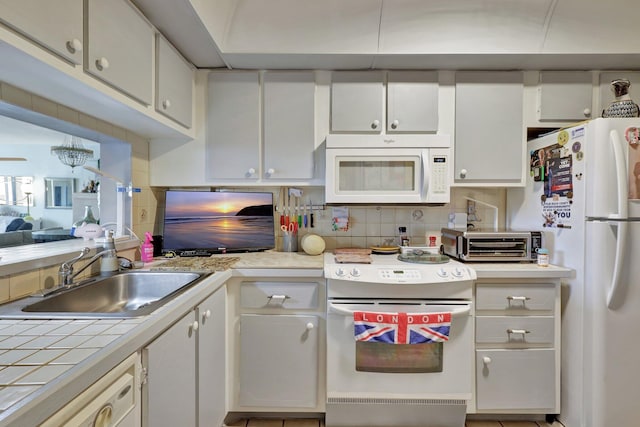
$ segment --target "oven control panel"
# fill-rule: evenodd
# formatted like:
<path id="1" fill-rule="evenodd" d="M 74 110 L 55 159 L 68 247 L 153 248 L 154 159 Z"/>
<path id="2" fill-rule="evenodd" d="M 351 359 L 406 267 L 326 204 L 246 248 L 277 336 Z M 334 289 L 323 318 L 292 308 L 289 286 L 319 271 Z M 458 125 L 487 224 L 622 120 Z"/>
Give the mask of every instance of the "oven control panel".
<path id="1" fill-rule="evenodd" d="M 467 268 L 458 266 L 434 266 L 427 268 L 404 268 L 400 266 L 396 267 L 352 266 L 335 266 L 332 268 L 324 268 L 328 279 L 363 282 L 380 283 L 408 283 L 419 284 L 438 283 L 454 281 L 474 280 L 474 278 Z"/>

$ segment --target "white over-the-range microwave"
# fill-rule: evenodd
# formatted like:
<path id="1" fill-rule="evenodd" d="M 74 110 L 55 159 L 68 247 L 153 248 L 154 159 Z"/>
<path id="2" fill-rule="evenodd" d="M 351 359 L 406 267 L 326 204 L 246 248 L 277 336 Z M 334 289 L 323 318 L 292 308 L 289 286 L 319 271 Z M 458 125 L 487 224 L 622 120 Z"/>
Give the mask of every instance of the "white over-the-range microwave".
<path id="1" fill-rule="evenodd" d="M 325 200 L 328 203 L 374 203 L 378 204 L 397 203 L 448 203 L 450 199 L 451 168 L 451 143 L 449 135 L 431 134 L 370 135 L 360 134 L 332 134 L 327 136 L 326 147 Z"/>

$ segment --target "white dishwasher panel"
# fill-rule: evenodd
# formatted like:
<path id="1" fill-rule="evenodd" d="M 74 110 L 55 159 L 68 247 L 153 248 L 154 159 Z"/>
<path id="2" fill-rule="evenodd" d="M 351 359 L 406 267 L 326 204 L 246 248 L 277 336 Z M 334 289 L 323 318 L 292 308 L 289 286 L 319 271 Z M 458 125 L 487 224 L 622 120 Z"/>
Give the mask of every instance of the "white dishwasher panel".
<path id="1" fill-rule="evenodd" d="M 74 399 L 63 408 L 41 425 L 41 427 L 139 427 L 141 423 L 139 400 L 139 395 L 136 378 L 139 374 L 139 355 L 136 353 L 123 362 Z"/>

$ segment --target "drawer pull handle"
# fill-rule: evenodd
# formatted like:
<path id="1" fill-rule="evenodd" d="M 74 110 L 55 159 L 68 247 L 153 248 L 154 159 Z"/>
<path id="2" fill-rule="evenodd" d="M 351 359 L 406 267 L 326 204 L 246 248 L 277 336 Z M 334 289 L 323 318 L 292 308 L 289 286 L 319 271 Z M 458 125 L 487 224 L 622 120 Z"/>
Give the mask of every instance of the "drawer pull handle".
<path id="1" fill-rule="evenodd" d="M 490 364 L 492 361 L 491 357 L 485 356 L 483 358 L 483 363 L 486 365 Z"/>
<path id="2" fill-rule="evenodd" d="M 287 295 L 272 295 L 268 296 L 268 304 L 276 304 L 283 305 L 286 300 L 292 298 Z"/>
<path id="3" fill-rule="evenodd" d="M 528 334 L 532 331 L 521 329 L 507 329 L 508 334 L 521 334 L 523 335 Z"/>
<path id="4" fill-rule="evenodd" d="M 512 301 L 526 301 L 531 299 L 530 297 L 522 296 L 507 296 L 507 300 Z"/>

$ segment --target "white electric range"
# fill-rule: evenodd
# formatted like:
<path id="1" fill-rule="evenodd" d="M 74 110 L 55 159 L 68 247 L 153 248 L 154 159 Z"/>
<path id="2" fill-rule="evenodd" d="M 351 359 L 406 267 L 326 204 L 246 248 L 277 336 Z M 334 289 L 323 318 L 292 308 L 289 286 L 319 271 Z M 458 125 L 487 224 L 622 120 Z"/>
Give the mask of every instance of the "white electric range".
<path id="1" fill-rule="evenodd" d="M 371 263 L 337 263 L 332 253 L 326 253 L 324 268 L 327 281 L 327 393 L 326 426 L 424 426 L 427 418 L 431 425 L 443 427 L 463 427 L 468 406 L 472 401 L 474 311 L 472 299 L 472 289 L 476 275 L 474 269 L 454 260 L 431 264 L 405 262 L 398 259 L 398 254 L 371 255 Z M 419 315 L 438 313 L 451 313 L 451 324 L 448 341 L 428 344 L 395 344 L 355 341 L 354 336 L 354 313 L 363 311 L 392 315 L 400 313 Z"/>

